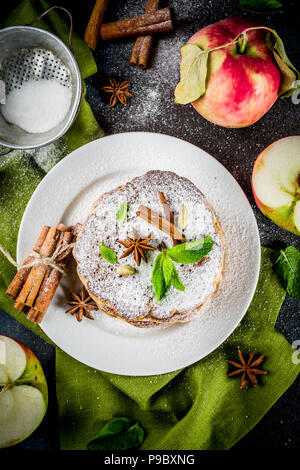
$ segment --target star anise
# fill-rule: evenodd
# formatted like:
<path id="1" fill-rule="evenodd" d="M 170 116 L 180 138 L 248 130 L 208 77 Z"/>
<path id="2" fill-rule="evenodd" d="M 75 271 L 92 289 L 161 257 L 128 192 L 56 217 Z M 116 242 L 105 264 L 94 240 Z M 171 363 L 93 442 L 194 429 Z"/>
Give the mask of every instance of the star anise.
<path id="1" fill-rule="evenodd" d="M 136 233 L 133 227 L 133 238 L 127 237 L 126 241 L 118 240 L 116 241 L 123 245 L 126 249 L 120 257 L 121 259 L 126 257 L 134 251 L 134 258 L 137 266 L 140 266 L 141 258 L 147 263 L 147 260 L 144 251 L 149 250 L 153 251 L 157 249 L 157 248 L 148 245 L 148 242 L 153 238 L 151 236 L 143 240 L 140 235 L 137 239 L 136 237 Z"/>
<path id="2" fill-rule="evenodd" d="M 125 106 L 127 103 L 127 98 L 129 98 L 133 96 L 134 95 L 127 90 L 127 89 L 130 85 L 130 81 L 118 81 L 112 77 L 109 78 L 110 86 L 106 86 L 101 88 L 104 92 L 111 93 L 110 102 L 110 106 L 112 107 L 116 105 L 118 100 Z"/>
<path id="3" fill-rule="evenodd" d="M 240 388 L 243 389 L 247 385 L 249 380 L 254 388 L 257 384 L 257 380 L 256 375 L 266 375 L 268 372 L 258 367 L 263 361 L 264 357 L 263 355 L 259 356 L 256 360 L 252 360 L 254 359 L 255 352 L 252 352 L 247 362 L 244 357 L 242 352 L 239 349 L 238 352 L 240 362 L 232 361 L 233 360 L 226 361 L 237 369 L 228 373 L 228 377 L 233 377 L 242 374 Z"/>
<path id="4" fill-rule="evenodd" d="M 83 316 L 93 320 L 94 318 L 92 314 L 92 310 L 97 310 L 97 306 L 94 303 L 91 298 L 86 292 L 84 288 L 82 288 L 79 294 L 72 292 L 71 293 L 72 300 L 71 300 L 66 303 L 72 307 L 65 312 L 68 314 L 74 315 L 76 312 L 76 317 L 79 322 L 82 321 Z"/>

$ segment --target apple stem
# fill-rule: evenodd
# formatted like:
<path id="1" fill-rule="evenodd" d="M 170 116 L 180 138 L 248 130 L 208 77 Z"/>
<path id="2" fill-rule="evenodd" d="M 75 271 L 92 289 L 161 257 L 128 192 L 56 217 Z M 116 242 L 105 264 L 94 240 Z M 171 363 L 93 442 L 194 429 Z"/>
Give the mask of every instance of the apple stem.
<path id="1" fill-rule="evenodd" d="M 273 34 L 273 35 L 278 37 L 276 31 L 264 26 L 256 26 L 258 27 L 253 27 L 247 28 L 236 36 L 233 40 L 229 42 L 219 46 L 204 50 L 201 49 L 201 51 L 199 54 L 209 53 L 213 51 L 225 48 L 237 44 L 237 47 L 240 54 L 246 53 L 245 52 L 245 50 L 248 39 L 247 33 L 248 31 L 259 30 L 264 30 L 268 31 Z"/>
<path id="2" fill-rule="evenodd" d="M 248 40 L 248 34 L 247 36 L 246 32 L 243 32 L 237 44 L 238 51 L 240 54 L 244 54 L 245 52 L 246 47 Z"/>

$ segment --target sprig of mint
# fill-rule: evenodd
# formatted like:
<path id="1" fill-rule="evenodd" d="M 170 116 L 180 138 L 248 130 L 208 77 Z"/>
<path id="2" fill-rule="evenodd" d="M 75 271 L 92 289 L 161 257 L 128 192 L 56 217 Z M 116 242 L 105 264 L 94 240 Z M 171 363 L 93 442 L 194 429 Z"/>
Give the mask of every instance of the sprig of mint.
<path id="1" fill-rule="evenodd" d="M 294 246 L 290 246 L 283 250 L 280 251 L 280 255 L 276 262 L 275 266 L 275 270 L 282 282 L 284 287 L 289 295 L 299 300 L 300 300 L 300 253 Z"/>
<path id="2" fill-rule="evenodd" d="M 250 13 L 263 14 L 283 14 L 284 12 L 283 4 L 280 1 L 276 0 L 239 0 L 239 6 L 244 10 L 252 12 Z"/>
<path id="3" fill-rule="evenodd" d="M 152 281 L 155 291 L 158 302 L 164 298 L 172 285 L 178 290 L 184 291 L 185 287 L 182 283 L 177 272 L 175 267 L 171 259 L 168 255 L 167 250 L 157 255 L 152 272 Z"/>
<path id="4" fill-rule="evenodd" d="M 117 258 L 115 252 L 110 248 L 104 245 L 104 242 L 102 242 L 100 246 L 100 253 L 103 258 L 107 261 L 112 264 L 116 264 L 117 260 Z"/>
<path id="5" fill-rule="evenodd" d="M 175 102 L 181 104 L 188 104 L 200 98 L 206 92 L 206 81 L 208 69 L 208 61 L 209 55 L 213 50 L 222 48 L 231 44 L 239 44 L 241 40 L 244 48 L 248 38 L 247 31 L 254 30 L 264 29 L 269 32 L 266 36 L 266 41 L 267 45 L 272 52 L 275 60 L 282 75 L 281 85 L 277 95 L 283 98 L 291 96 L 296 90 L 300 88 L 300 84 L 295 85 L 295 81 L 300 79 L 300 72 L 293 66 L 286 53 L 283 42 L 276 31 L 264 26 L 255 27 L 247 28 L 242 32 L 231 42 L 208 50 L 204 50 L 195 43 L 190 43 L 186 44 L 181 47 L 180 80 L 175 89 Z"/>
<path id="6" fill-rule="evenodd" d="M 174 261 L 181 264 L 193 264 L 203 259 L 212 249 L 214 242 L 210 236 L 203 239 L 184 243 L 165 250 L 156 257 L 152 273 L 152 281 L 158 302 L 164 298 L 172 285 L 178 290 L 184 291 L 185 287 L 180 278 L 173 262 Z"/>
<path id="7" fill-rule="evenodd" d="M 144 439 L 144 432 L 139 423 L 124 417 L 115 417 L 105 424 L 95 438 L 88 443 L 87 448 L 89 450 L 126 450 L 140 447 Z"/>
<path id="8" fill-rule="evenodd" d="M 120 224 L 121 225 L 122 225 L 124 221 L 125 221 L 127 217 L 128 209 L 129 208 L 127 203 L 125 200 L 120 206 L 117 213 L 117 218 Z"/>

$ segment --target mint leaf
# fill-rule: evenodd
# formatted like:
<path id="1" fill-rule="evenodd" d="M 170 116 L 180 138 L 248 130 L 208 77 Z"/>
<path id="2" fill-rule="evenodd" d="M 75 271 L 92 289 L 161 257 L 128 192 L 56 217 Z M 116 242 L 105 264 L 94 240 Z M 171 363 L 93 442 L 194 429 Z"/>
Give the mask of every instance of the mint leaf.
<path id="1" fill-rule="evenodd" d="M 173 286 L 178 290 L 184 291 L 185 289 L 185 287 L 180 279 L 176 269 L 174 265 L 172 266 L 174 267 L 171 281 Z"/>
<path id="2" fill-rule="evenodd" d="M 283 6 L 281 2 L 277 0 L 239 0 L 239 4 L 242 9 L 255 13 L 262 14 L 282 14 L 284 13 Z"/>
<path id="3" fill-rule="evenodd" d="M 172 249 L 167 250 L 167 254 L 176 262 L 182 264 L 186 264 L 195 263 L 199 261 L 211 251 L 213 247 L 214 243 L 211 237 L 207 237 L 201 240 L 197 240 L 180 244 L 171 248 Z"/>
<path id="4" fill-rule="evenodd" d="M 112 264 L 116 264 L 117 260 L 116 254 L 114 252 L 111 248 L 105 246 L 103 242 L 102 241 L 100 248 L 100 253 L 103 258 L 107 261 Z"/>
<path id="5" fill-rule="evenodd" d="M 167 287 L 164 276 L 163 270 L 163 266 L 165 254 L 164 252 L 163 252 L 156 256 L 152 273 L 152 281 L 158 302 L 163 298 L 164 298 L 170 286 L 168 287 Z"/>
<path id="6" fill-rule="evenodd" d="M 120 206 L 117 213 L 117 218 L 120 224 L 121 226 L 125 220 L 126 220 L 128 211 L 128 205 L 126 201 L 120 205 Z"/>
<path id="7" fill-rule="evenodd" d="M 300 84 L 294 86 L 294 82 L 297 80 L 300 80 L 300 74 L 296 68 L 293 65 L 287 56 L 283 42 L 276 32 L 277 31 L 273 31 L 268 33 L 266 37 L 266 42 L 269 48 L 273 53 L 276 62 L 279 68 L 282 75 L 281 85 L 278 94 L 281 98 L 285 98 L 291 96 L 300 86 Z"/>
<path id="8" fill-rule="evenodd" d="M 177 272 L 175 267 L 171 259 L 166 252 L 162 252 L 156 257 L 152 274 L 152 280 L 156 294 L 157 302 L 163 299 L 172 285 L 178 290 L 184 291 L 185 287 L 182 283 Z"/>
<path id="9" fill-rule="evenodd" d="M 190 43 L 181 46 L 180 80 L 180 81 L 176 87 L 175 92 L 175 102 L 181 104 L 191 103 L 199 98 L 205 93 L 206 87 L 207 66 L 208 56 L 209 52 L 201 49 L 198 45 Z"/>
<path id="10" fill-rule="evenodd" d="M 199 261 L 210 252 L 214 244 L 214 242 L 211 237 L 207 237 L 201 240 L 197 240 L 180 244 L 162 252 L 156 257 L 152 273 L 152 281 L 158 302 L 164 298 L 172 284 L 177 290 L 185 291 L 185 288 L 171 259 L 181 264 L 192 264 Z"/>
<path id="11" fill-rule="evenodd" d="M 167 288 L 168 290 L 172 283 L 173 273 L 173 272 L 175 268 L 173 263 L 169 256 L 168 257 L 165 253 L 164 255 L 162 265 L 163 274 L 165 282 Z"/>
<path id="12" fill-rule="evenodd" d="M 163 259 L 163 273 L 167 289 L 169 289 L 172 284 L 177 290 L 181 290 L 184 291 L 185 287 L 182 283 L 180 279 L 176 269 L 170 257 L 166 253 Z"/>
<path id="13" fill-rule="evenodd" d="M 96 437 L 88 443 L 87 448 L 89 450 L 124 450 L 128 449 L 139 448 L 144 439 L 144 432 L 139 423 L 127 418 L 121 417 L 117 417 L 112 419 L 104 425 Z"/>
<path id="14" fill-rule="evenodd" d="M 297 299 L 300 300 L 300 253 L 295 247 L 290 246 L 283 250 L 280 251 L 280 255 L 277 261 L 276 260 L 275 270 L 280 278 L 288 294 Z"/>

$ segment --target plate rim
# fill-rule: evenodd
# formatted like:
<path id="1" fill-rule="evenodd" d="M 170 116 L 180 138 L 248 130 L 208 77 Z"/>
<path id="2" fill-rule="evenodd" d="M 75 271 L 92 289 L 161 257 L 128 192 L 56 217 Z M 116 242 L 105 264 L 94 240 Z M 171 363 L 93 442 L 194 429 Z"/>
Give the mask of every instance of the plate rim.
<path id="1" fill-rule="evenodd" d="M 54 341 L 48 334 L 40 324 L 42 330 L 53 343 L 67 354 L 82 363 L 97 370 L 124 376 L 145 376 L 159 375 L 173 372 L 189 366 L 203 359 L 213 352 L 229 338 L 247 312 L 256 290 L 260 272 L 261 258 L 261 249 L 260 236 L 256 218 L 249 200 L 244 191 L 238 182 L 226 167 L 217 159 L 206 151 L 196 145 L 177 137 L 155 132 L 135 131 L 126 132 L 113 134 L 96 139 L 81 146 L 71 152 L 59 161 L 44 177 L 35 189 L 30 198 L 24 211 L 20 225 L 18 234 L 17 247 L 17 260 L 20 264 L 20 254 L 22 250 L 22 245 L 21 237 L 26 221 L 27 215 L 30 210 L 31 205 L 42 185 L 44 185 L 54 172 L 60 171 L 61 166 L 66 165 L 76 152 L 80 151 L 90 145 L 103 141 L 112 140 L 120 136 L 131 137 L 149 135 L 156 137 L 171 139 L 183 143 L 204 154 L 208 158 L 215 160 L 235 182 L 239 189 L 250 210 L 254 224 L 257 243 L 255 244 L 257 261 L 256 266 L 256 271 L 254 277 L 254 281 L 248 296 L 248 300 L 245 304 L 244 312 L 239 315 L 239 320 L 230 330 L 221 335 L 219 340 L 214 343 L 214 347 L 204 355 L 197 359 L 185 364 L 170 368 L 162 368 L 157 372 L 152 370 L 148 372 L 138 373 L 132 371 L 126 372 L 118 370 L 114 370 L 110 367 L 105 368 L 101 366 L 101 369 L 94 365 L 89 364 L 75 354 L 68 351 Z"/>

